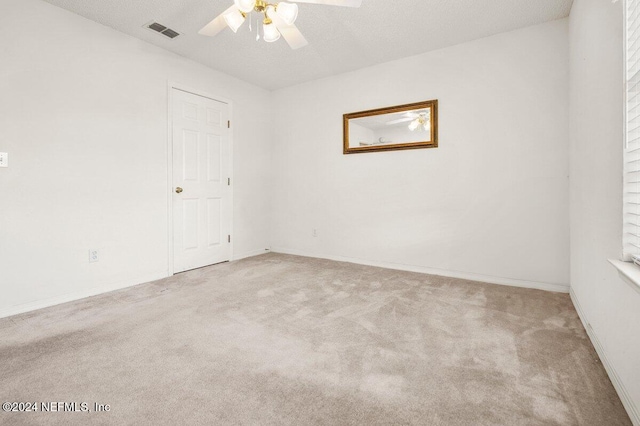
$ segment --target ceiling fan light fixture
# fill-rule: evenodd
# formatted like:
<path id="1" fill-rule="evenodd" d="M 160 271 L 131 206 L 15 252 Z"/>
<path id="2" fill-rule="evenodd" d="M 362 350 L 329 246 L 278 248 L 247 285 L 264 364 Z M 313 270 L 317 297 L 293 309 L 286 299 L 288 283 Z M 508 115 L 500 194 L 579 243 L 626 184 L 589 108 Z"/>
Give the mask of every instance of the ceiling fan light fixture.
<path id="1" fill-rule="evenodd" d="M 238 9 L 235 9 L 227 13 L 223 16 L 225 21 L 235 34 L 240 27 L 244 23 L 246 15 Z"/>
<path id="2" fill-rule="evenodd" d="M 242 12 L 247 13 L 251 12 L 254 9 L 256 1 L 254 0 L 234 0 L 234 3 L 238 9 Z"/>
<path id="3" fill-rule="evenodd" d="M 413 121 L 408 126 L 411 131 L 415 131 L 420 125 L 419 119 L 417 119 Z"/>
<path id="4" fill-rule="evenodd" d="M 215 36 L 228 27 L 235 33 L 249 16 L 249 30 L 252 30 L 250 14 L 254 12 L 264 14 L 263 31 L 263 39 L 268 42 L 273 42 L 282 37 L 293 50 L 301 48 L 309 44 L 295 24 L 298 14 L 298 2 L 325 5 L 351 7 L 359 7 L 363 0 L 286 0 L 278 3 L 279 0 L 233 0 L 233 4 L 217 16 L 200 30 L 199 34 L 211 37 Z M 256 40 L 260 40 L 260 34 L 256 33 Z"/>
<path id="5" fill-rule="evenodd" d="M 263 25 L 263 39 L 267 42 L 274 42 L 279 39 L 281 35 L 275 26 L 271 21 L 271 20 L 266 19 Z"/>
<path id="6" fill-rule="evenodd" d="M 288 25 L 292 25 L 296 21 L 298 14 L 298 5 L 291 3 L 281 2 L 276 5 L 275 10 L 279 17 Z"/>

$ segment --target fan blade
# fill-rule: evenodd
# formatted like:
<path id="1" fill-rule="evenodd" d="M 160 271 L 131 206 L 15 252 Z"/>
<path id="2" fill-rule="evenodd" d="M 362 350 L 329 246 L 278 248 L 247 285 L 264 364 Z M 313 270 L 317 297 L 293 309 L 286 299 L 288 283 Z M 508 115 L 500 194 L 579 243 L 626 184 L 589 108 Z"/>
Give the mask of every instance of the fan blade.
<path id="1" fill-rule="evenodd" d="M 285 23 L 283 19 L 276 13 L 271 10 L 271 8 L 267 10 L 268 16 L 276 27 L 282 36 L 293 50 L 298 49 L 305 46 L 309 43 L 302 34 L 294 24 L 289 25 Z"/>
<path id="2" fill-rule="evenodd" d="M 352 7 L 357 8 L 361 6 L 362 0 L 287 0 L 289 1 L 299 3 L 308 3 L 326 5 L 335 6 Z"/>
<path id="3" fill-rule="evenodd" d="M 236 8 L 235 4 L 234 4 L 215 18 L 199 31 L 198 34 L 212 37 L 215 36 L 227 26 L 226 22 L 224 18 L 224 15 L 232 11 Z"/>
<path id="4" fill-rule="evenodd" d="M 414 120 L 416 118 L 412 118 L 408 117 L 409 118 L 403 118 L 386 122 L 386 125 L 391 125 L 400 123 L 407 122 Z"/>

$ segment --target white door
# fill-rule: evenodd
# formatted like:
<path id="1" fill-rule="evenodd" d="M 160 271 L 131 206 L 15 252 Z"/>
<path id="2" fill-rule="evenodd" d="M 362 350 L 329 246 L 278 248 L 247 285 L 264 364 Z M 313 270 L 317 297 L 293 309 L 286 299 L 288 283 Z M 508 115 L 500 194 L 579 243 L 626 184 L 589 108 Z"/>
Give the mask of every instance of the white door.
<path id="1" fill-rule="evenodd" d="M 228 104 L 172 88 L 173 110 L 172 130 L 173 138 L 172 146 L 173 152 L 173 261 L 175 273 L 229 260 L 230 256 L 231 196 L 230 187 L 230 147 L 228 123 L 229 115 L 229 108 Z"/>

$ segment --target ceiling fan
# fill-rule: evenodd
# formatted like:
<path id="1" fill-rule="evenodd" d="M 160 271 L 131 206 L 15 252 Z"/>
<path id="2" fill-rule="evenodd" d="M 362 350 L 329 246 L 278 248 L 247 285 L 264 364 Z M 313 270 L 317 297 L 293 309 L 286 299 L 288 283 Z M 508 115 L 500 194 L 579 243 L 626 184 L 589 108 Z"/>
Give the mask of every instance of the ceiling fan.
<path id="1" fill-rule="evenodd" d="M 298 3 L 309 3 L 325 5 L 352 7 L 360 7 L 362 0 L 289 0 L 295 3 L 283 2 L 269 3 L 265 0 L 234 0 L 234 4 L 223 12 L 200 30 L 198 34 L 209 36 L 215 36 L 227 26 L 235 33 L 245 21 L 249 17 L 249 27 L 251 31 L 251 18 L 249 14 L 254 11 L 265 16 L 262 20 L 263 38 L 266 42 L 275 42 L 282 36 L 293 50 L 306 46 L 308 42 L 294 24 L 298 14 Z M 260 38 L 259 28 L 255 28 L 257 32 L 256 41 Z"/>
<path id="2" fill-rule="evenodd" d="M 398 119 L 390 121 L 385 124 L 390 125 L 394 125 L 400 123 L 407 122 L 411 122 L 408 127 L 412 132 L 422 126 L 425 131 L 429 130 L 429 124 L 430 110 L 422 110 L 420 111 L 414 111 L 406 112 L 403 118 Z"/>

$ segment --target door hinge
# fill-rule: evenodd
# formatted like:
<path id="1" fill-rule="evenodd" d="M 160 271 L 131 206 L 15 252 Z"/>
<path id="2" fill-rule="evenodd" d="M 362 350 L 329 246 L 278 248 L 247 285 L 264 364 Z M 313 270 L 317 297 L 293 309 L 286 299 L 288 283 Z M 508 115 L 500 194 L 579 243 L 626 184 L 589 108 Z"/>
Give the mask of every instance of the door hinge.
<path id="1" fill-rule="evenodd" d="M 228 125 L 228 128 L 230 128 L 230 120 L 228 120 L 228 124 L 227 122 Z"/>
<path id="2" fill-rule="evenodd" d="M 231 237 L 232 236 L 228 235 L 228 240 L 229 244 L 231 241 Z"/>
<path id="3" fill-rule="evenodd" d="M 230 178 L 228 178 L 228 186 L 230 186 Z"/>

